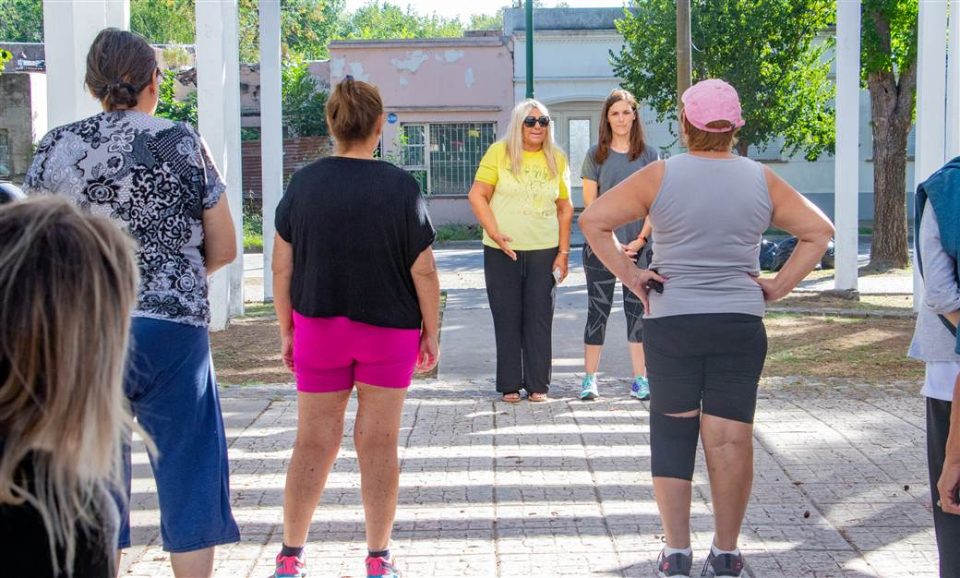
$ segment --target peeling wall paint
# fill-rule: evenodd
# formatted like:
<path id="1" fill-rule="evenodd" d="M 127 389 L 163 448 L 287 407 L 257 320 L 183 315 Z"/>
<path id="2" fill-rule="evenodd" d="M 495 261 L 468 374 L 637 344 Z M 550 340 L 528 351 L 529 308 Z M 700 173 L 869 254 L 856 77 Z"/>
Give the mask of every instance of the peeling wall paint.
<path id="1" fill-rule="evenodd" d="M 346 59 L 341 57 L 342 58 L 332 58 L 330 61 L 330 74 L 331 78 L 342 78 L 344 75 L 344 71 L 346 64 Z"/>
<path id="2" fill-rule="evenodd" d="M 404 77 L 400 77 L 398 82 L 400 86 L 405 87 L 409 85 L 409 83 L 408 79 Z"/>
<path id="3" fill-rule="evenodd" d="M 403 59 L 391 59 L 391 62 L 396 70 L 406 70 L 415 73 L 423 63 L 429 59 L 429 56 L 423 51 L 418 50 L 407 53 L 407 58 Z"/>
<path id="4" fill-rule="evenodd" d="M 350 63 L 350 74 L 355 78 L 353 79 L 363 81 L 365 82 L 369 81 L 369 77 L 364 71 L 363 64 L 358 62 Z"/>
<path id="5" fill-rule="evenodd" d="M 465 76 L 465 84 L 467 88 L 472 88 L 475 83 L 475 79 L 473 69 L 472 67 L 466 69 Z"/>
<path id="6" fill-rule="evenodd" d="M 444 59 L 448 64 L 456 62 L 460 60 L 464 57 L 464 52 L 461 50 L 447 50 L 444 54 Z"/>

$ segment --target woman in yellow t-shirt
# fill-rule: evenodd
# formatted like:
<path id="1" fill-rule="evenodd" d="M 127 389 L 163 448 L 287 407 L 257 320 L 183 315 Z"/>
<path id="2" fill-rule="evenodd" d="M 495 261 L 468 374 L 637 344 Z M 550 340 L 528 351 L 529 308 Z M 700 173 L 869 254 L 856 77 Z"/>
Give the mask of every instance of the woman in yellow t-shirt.
<path id="1" fill-rule="evenodd" d="M 506 136 L 491 146 L 482 159 L 469 195 L 471 207 L 483 229 L 485 282 L 494 322 L 497 356 L 496 387 L 504 402 L 520 402 L 520 390 L 525 389 L 531 402 L 546 401 L 551 372 L 551 348 L 555 287 L 567 277 L 570 235 L 573 207 L 569 198 L 569 170 L 566 157 L 554 142 L 548 109 L 536 100 L 526 99 L 514 108 Z"/>

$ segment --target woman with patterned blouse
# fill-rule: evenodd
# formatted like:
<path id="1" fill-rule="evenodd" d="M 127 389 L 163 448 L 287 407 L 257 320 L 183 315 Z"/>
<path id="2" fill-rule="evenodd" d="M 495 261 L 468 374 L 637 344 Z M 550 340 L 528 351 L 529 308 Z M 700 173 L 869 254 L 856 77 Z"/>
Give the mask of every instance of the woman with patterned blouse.
<path id="1" fill-rule="evenodd" d="M 156 443 L 158 452 L 150 458 L 158 488 L 163 548 L 170 552 L 175 576 L 211 576 L 215 545 L 239 541 L 240 534 L 230 508 L 226 441 L 208 340 L 209 308 L 207 297 L 207 276 L 236 259 L 237 248 L 223 181 L 200 136 L 191 126 L 155 117 L 160 76 L 154 51 L 142 37 L 126 31 L 106 28 L 95 39 L 87 57 L 86 87 L 103 105 L 102 113 L 50 131 L 41 142 L 25 181 L 28 194 L 47 193 L 65 196 L 88 212 L 110 217 L 137 241 L 140 285 L 131 327 L 132 342 L 125 392 L 138 422 Z M 119 549 L 130 546 L 129 513 L 122 513 Z M 127 498 L 131 480 L 129 443 L 125 448 Z"/>

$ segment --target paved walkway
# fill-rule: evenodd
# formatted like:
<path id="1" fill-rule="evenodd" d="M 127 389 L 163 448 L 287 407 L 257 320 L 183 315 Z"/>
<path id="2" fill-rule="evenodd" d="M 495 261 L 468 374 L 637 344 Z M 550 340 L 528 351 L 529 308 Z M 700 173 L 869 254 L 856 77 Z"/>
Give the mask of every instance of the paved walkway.
<path id="1" fill-rule="evenodd" d="M 610 345 L 605 349 L 600 401 L 585 404 L 574 399 L 580 374 L 584 286 L 575 274 L 559 294 L 554 335 L 554 385 L 549 403 L 502 404 L 493 393 L 493 349 L 489 314 L 470 248 L 438 253 L 449 298 L 443 325 L 440 379 L 415 382 L 405 409 L 401 435 L 401 491 L 392 547 L 408 577 L 651 576 L 662 541 L 650 476 L 647 405 L 625 395 L 629 363 L 624 345 L 611 336 L 623 335 L 622 313 L 611 314 Z M 748 559 L 748 575 L 756 577 L 935 576 L 936 556 L 925 470 L 923 403 L 914 384 L 879 387 L 855 382 L 823 384 L 798 378 L 764 381 L 755 427 L 756 478 L 740 544 Z M 295 396 L 292 385 L 223 388 L 222 392 L 230 446 L 234 508 L 245 540 L 218 550 L 216 576 L 266 578 L 280 542 L 284 477 L 296 428 Z M 352 419 L 348 421 L 343 447 L 311 529 L 308 557 L 311 578 L 361 576 L 364 541 L 356 458 L 351 441 Z M 134 544 L 123 564 L 123 576 L 170 576 L 168 561 L 159 546 L 158 514 L 149 467 L 142 449 L 134 455 Z M 709 490 L 701 454 L 695 479 L 693 508 L 694 550 L 700 564 L 713 536 Z"/>

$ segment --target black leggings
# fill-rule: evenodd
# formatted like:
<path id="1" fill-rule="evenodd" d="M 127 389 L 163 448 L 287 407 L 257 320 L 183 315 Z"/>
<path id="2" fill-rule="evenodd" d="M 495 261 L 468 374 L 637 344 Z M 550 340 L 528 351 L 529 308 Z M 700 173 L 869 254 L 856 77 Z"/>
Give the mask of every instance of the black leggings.
<path id="1" fill-rule="evenodd" d="M 753 423 L 756 406 L 757 390 L 767 351 L 767 339 L 762 317 L 741 314 L 697 314 L 647 319 L 644 346 L 651 393 L 650 412 L 652 471 L 654 476 L 692 480 L 699 429 L 699 419 L 668 416 L 698 410 L 705 414 L 747 423 Z"/>
<path id="2" fill-rule="evenodd" d="M 937 488 L 937 483 L 941 474 L 945 458 L 945 449 L 950 427 L 951 402 L 927 398 L 927 436 L 928 466 L 933 509 L 934 525 L 939 553 L 940 577 L 960 578 L 960 516 L 945 513 L 935 504 L 940 498 Z"/>
<path id="3" fill-rule="evenodd" d="M 555 284 L 552 272 L 552 265 L 558 253 L 557 248 L 516 252 L 518 261 L 513 261 L 500 250 L 484 246 L 484 264 L 485 282 L 494 324 L 497 354 L 496 387 L 498 392 L 510 393 L 525 389 L 529 392 L 547 393 L 551 378 L 552 348 L 552 325 L 555 297 Z"/>
<path id="4" fill-rule="evenodd" d="M 586 243 L 583 249 L 583 265 L 586 276 L 588 299 L 587 320 L 584 333 L 584 344 L 589 345 L 604 345 L 606 328 L 613 301 L 613 297 L 617 281 L 616 276 L 607 269 Z M 627 338 L 630 343 L 639 343 L 643 341 L 643 305 L 639 298 L 625 286 L 621 284 L 627 325 Z M 639 256 L 641 259 L 645 253 L 646 246 Z"/>

